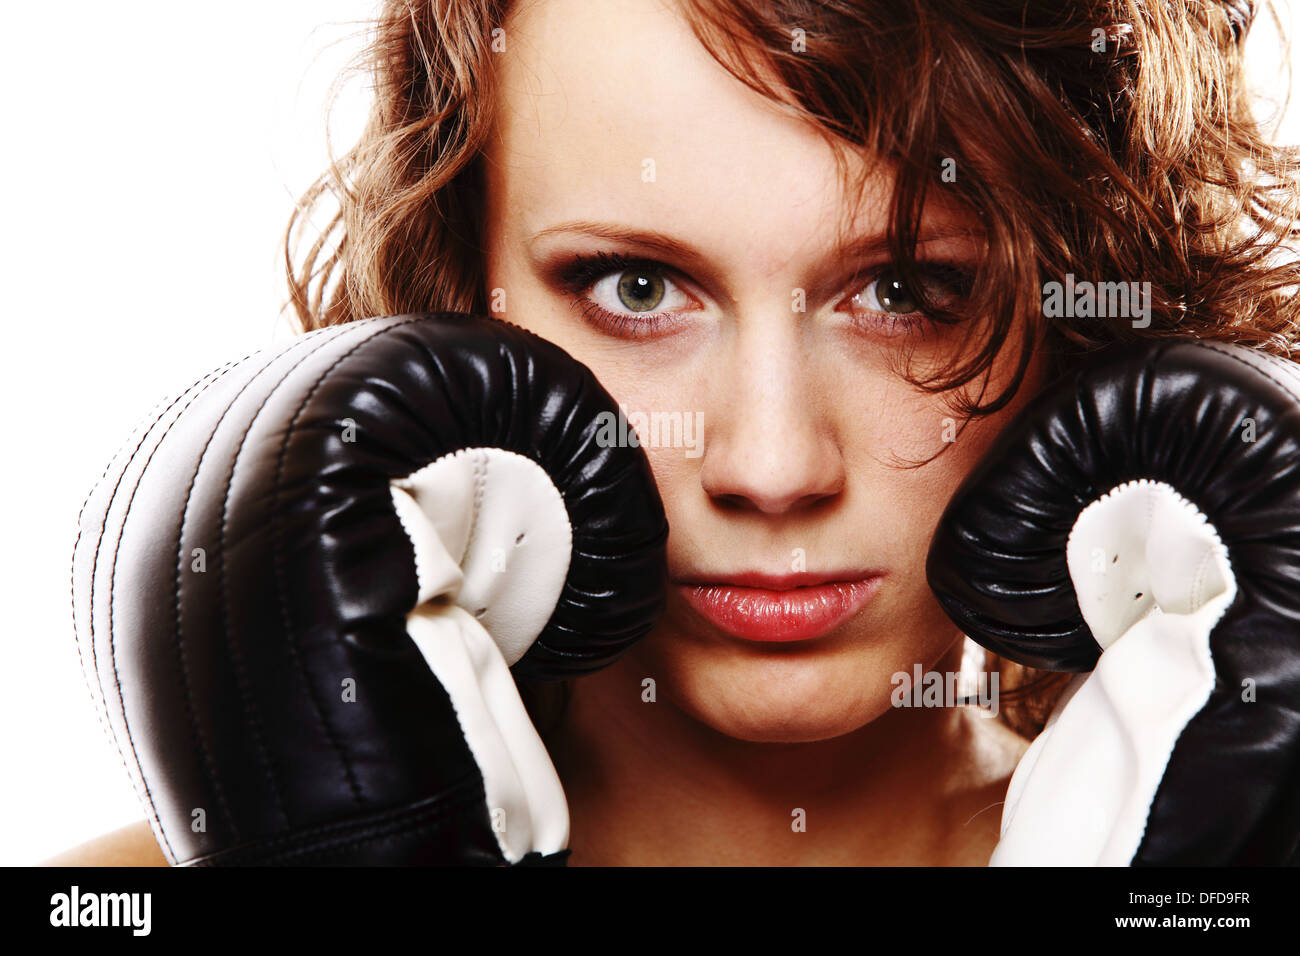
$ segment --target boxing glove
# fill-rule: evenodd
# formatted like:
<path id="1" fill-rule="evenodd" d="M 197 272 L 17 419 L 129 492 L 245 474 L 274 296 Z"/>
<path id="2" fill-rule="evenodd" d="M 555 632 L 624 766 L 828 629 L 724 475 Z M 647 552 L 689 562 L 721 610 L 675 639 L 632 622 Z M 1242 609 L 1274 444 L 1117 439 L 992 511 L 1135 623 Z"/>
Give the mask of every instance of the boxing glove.
<path id="1" fill-rule="evenodd" d="M 926 565 L 930 586 L 953 621 L 982 646 L 1024 665 L 1076 673 L 1014 772 L 1003 811 L 1001 838 L 990 864 L 1178 865 L 1283 864 L 1300 860 L 1300 370 L 1290 362 L 1246 347 L 1205 341 L 1168 340 L 1109 351 L 1038 397 L 1001 433 L 953 497 L 938 525 Z"/>
<path id="2" fill-rule="evenodd" d="M 666 519 L 643 450 L 600 441 L 602 418 L 619 410 L 588 369 L 558 347 L 505 321 L 444 313 L 376 318 L 315 331 L 217 370 L 151 416 L 93 489 L 82 511 L 73 560 L 73 615 L 85 676 L 166 856 L 174 865 L 564 863 L 569 815 L 560 782 L 514 682 L 580 676 L 611 662 L 653 626 L 664 602 Z"/>

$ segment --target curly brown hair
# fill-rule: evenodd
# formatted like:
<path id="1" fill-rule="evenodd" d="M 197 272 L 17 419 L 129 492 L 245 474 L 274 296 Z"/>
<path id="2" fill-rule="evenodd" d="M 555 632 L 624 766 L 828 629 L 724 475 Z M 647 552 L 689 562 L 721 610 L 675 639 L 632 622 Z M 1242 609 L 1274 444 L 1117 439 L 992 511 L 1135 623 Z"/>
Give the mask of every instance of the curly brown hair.
<path id="1" fill-rule="evenodd" d="M 977 215 L 985 251 L 962 315 L 980 315 L 952 361 L 923 375 L 906 374 L 918 387 L 945 393 L 965 422 L 1004 407 L 1021 384 L 1034 348 L 1046 349 L 1053 372 L 1067 372 L 1088 353 L 1111 343 L 1168 335 L 1232 340 L 1289 357 L 1297 347 L 1297 266 L 1292 246 L 1300 211 L 1300 155 L 1273 144 L 1254 114 L 1243 72 L 1242 42 L 1255 7 L 1245 0 L 905 0 L 681 0 L 697 37 L 725 69 L 824 136 L 840 157 L 865 153 L 887 159 L 895 170 L 887 239 L 897 270 L 935 321 L 956 321 L 941 303 L 926 301 L 913 256 L 923 205 L 938 189 Z M 481 154 L 494 119 L 493 49 L 510 13 L 510 0 L 387 0 L 355 69 L 371 77 L 375 97 L 364 133 L 303 195 L 284 235 L 285 265 L 296 324 L 302 331 L 375 315 L 438 310 L 488 313 L 480 232 L 483 204 Z M 1044 284 L 1069 276 L 1150 283 L 1149 324 L 1045 316 Z M 1000 672 L 1003 720 L 1026 737 L 1039 732 L 1065 678 L 1033 671 L 989 654 L 985 666 Z M 1001 393 L 986 397 L 981 386 L 1018 316 L 1030 321 L 1013 380 Z M 332 196 L 339 210 L 300 256 L 311 213 Z M 842 161 L 849 196 L 861 193 Z"/>

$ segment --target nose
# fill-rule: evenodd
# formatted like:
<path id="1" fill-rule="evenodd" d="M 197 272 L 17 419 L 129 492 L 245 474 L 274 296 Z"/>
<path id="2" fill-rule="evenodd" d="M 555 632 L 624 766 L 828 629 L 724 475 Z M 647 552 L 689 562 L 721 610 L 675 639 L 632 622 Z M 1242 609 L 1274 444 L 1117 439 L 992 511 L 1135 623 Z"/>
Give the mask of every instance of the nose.
<path id="1" fill-rule="evenodd" d="M 717 504 L 732 509 L 751 509 L 768 515 L 806 510 L 839 494 L 845 486 L 845 470 L 833 414 L 833 397 L 818 391 L 815 364 L 803 353 L 795 329 L 781 335 L 768 328 L 739 333 L 727 360 L 712 374 L 713 420 L 706 428 L 701 480 L 704 490 Z"/>

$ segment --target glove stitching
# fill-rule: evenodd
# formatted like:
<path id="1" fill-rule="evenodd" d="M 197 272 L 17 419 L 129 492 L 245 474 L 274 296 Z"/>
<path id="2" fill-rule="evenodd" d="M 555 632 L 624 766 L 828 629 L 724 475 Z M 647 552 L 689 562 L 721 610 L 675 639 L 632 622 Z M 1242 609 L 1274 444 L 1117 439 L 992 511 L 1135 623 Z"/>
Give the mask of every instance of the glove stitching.
<path id="1" fill-rule="evenodd" d="M 1223 347 L 1221 343 L 1206 341 L 1198 341 L 1197 344 L 1223 355 L 1261 375 L 1292 395 L 1300 395 L 1300 386 L 1288 385 L 1275 376 L 1272 369 L 1267 369 L 1262 366 L 1271 360 L 1284 361 L 1270 353 L 1247 350 L 1260 359 L 1261 364 L 1257 365 L 1247 360 L 1233 350 Z M 1296 375 L 1300 379 L 1300 369 Z"/>
<path id="2" fill-rule="evenodd" d="M 82 646 L 82 634 L 78 633 L 76 643 L 79 663 L 85 684 L 94 704 L 98 723 L 117 753 L 120 763 L 139 799 L 139 787 L 111 726 L 107 699 L 98 670 L 98 655 L 94 637 L 94 623 L 95 613 L 94 594 L 98 561 L 107 527 L 108 518 L 116 492 L 131 462 L 150 432 L 175 404 L 204 380 L 199 379 L 165 405 L 147 425 L 137 424 L 134 434 L 135 447 L 126 453 L 132 442 L 131 436 L 109 462 L 84 499 L 78 515 L 78 531 L 73 547 L 70 581 L 70 593 L 75 634 L 78 620 L 76 594 L 77 554 L 84 531 L 85 512 L 95 494 L 103 485 L 111 471 L 119 464 L 122 469 L 102 515 L 99 532 L 91 560 L 89 594 L 87 599 L 86 630 L 91 652 L 91 669 L 87 668 Z M 151 803 L 147 802 L 155 833 L 162 832 Z M 170 857 L 173 863 L 176 857 L 171 853 Z M 159 401 L 154 407 L 165 404 Z"/>
<path id="3" fill-rule="evenodd" d="M 189 669 L 184 647 L 181 601 L 184 530 L 195 485 L 217 431 L 226 421 L 234 405 L 268 368 L 294 351 L 305 341 L 305 337 L 298 337 L 277 350 L 241 385 L 213 424 L 198 456 L 185 493 L 185 504 L 178 524 L 173 599 L 175 645 L 182 676 L 182 690 L 186 703 L 192 736 L 216 795 L 217 801 L 235 840 L 239 839 L 239 828 L 225 795 L 211 750 L 202 734 L 189 677 Z M 266 768 L 270 762 L 248 691 L 247 673 L 242 657 L 230 639 L 228 613 L 223 615 L 226 652 L 234 667 L 244 717 L 250 726 L 250 734 Z M 234 467 L 233 462 L 223 498 L 222 519 L 218 526 L 218 545 L 215 554 L 223 610 L 228 603 L 225 576 L 225 546 L 226 509 Z M 281 797 L 269 770 L 264 770 L 282 817 L 284 813 Z M 234 452 L 236 461 L 244 443 L 242 437 Z M 308 357 L 304 355 L 294 367 Z"/>
<path id="4" fill-rule="evenodd" d="M 1198 565 L 1197 571 L 1194 577 L 1192 596 L 1192 607 L 1193 613 L 1201 608 L 1203 597 L 1203 591 L 1206 577 L 1215 557 L 1214 551 L 1210 550 L 1205 553 Z"/>
<path id="5" fill-rule="evenodd" d="M 343 821 L 272 837 L 253 846 L 218 853 L 201 860 L 191 861 L 192 865 L 230 864 L 241 859 L 255 865 L 287 861 L 293 858 L 316 854 L 336 855 L 358 845 L 380 838 L 390 840 L 443 828 L 468 808 L 485 804 L 486 798 L 480 777 L 470 774 L 450 790 L 428 799 L 358 821 Z"/>
<path id="6" fill-rule="evenodd" d="M 478 532 L 483 499 L 485 494 L 487 469 L 487 457 L 483 452 L 479 451 L 474 453 L 474 489 L 472 499 L 471 522 L 462 561 L 469 557 Z"/>
<path id="7" fill-rule="evenodd" d="M 272 491 L 272 500 L 276 505 L 272 513 L 273 566 L 275 570 L 280 611 L 291 659 L 307 689 L 317 719 L 325 736 L 341 763 L 346 781 L 357 805 L 364 805 L 365 799 L 358 780 L 337 735 L 328 720 L 308 674 L 298 646 L 297 637 L 284 595 L 283 549 L 280 545 L 281 540 L 279 503 L 287 453 L 299 421 L 316 392 L 333 371 L 370 341 L 384 334 L 421 320 L 422 316 L 414 315 L 398 321 L 387 319 L 369 320 L 381 325 L 377 330 L 367 335 L 332 362 L 318 377 L 305 394 L 284 435 L 278 457 Z M 345 324 L 344 329 L 351 329 L 366 324 L 367 320 Z"/>
<path id="8" fill-rule="evenodd" d="M 101 723 L 117 751 L 120 761 L 130 780 L 137 795 L 148 811 L 156 835 L 161 835 L 164 848 L 173 860 L 177 859 L 164 832 L 146 781 L 132 740 L 123 702 L 120 697 L 120 683 L 115 656 L 114 633 L 114 606 L 111 581 L 115 576 L 116 559 L 121 540 L 121 532 L 118 536 L 113 553 L 114 572 L 110 580 L 109 632 L 109 649 L 118 691 L 118 703 L 122 711 L 124 725 L 127 731 L 128 739 L 137 770 L 133 774 L 117 735 L 112 731 L 111 720 L 108 714 L 108 700 L 98 668 L 98 652 L 94 629 L 95 607 L 94 595 L 100 555 L 107 529 L 107 522 L 123 480 L 144 444 L 159 422 L 188 395 L 214 375 L 218 378 L 233 367 L 233 363 L 215 372 L 210 372 L 193 383 L 188 388 L 173 399 L 140 434 L 134 447 L 124 461 L 108 500 L 104 508 L 95 549 L 91 562 L 87 622 L 92 655 L 92 666 L 96 684 L 100 687 L 97 703 L 101 705 L 98 711 Z M 120 453 L 109 465 L 84 502 L 83 511 L 102 481 L 106 478 L 116 462 L 123 461 Z M 77 641 L 78 654 L 91 696 L 95 697 L 94 691 L 91 687 L 89 675 L 86 671 L 80 641 Z M 74 582 L 76 544 L 74 542 Z M 74 631 L 75 629 L 75 593 L 74 595 Z M 171 425 L 162 433 L 164 439 Z M 140 792 L 143 787 L 144 793 L 142 798 Z M 125 530 L 125 516 L 122 530 Z M 80 528 L 77 540 L 80 541 Z M 187 405 L 193 401 L 193 395 Z"/>
<path id="9" fill-rule="evenodd" d="M 180 607 L 181 565 L 183 558 L 180 550 L 186 515 L 189 509 L 194 482 L 202 463 L 201 453 L 193 476 L 184 496 L 184 505 L 178 525 L 177 538 L 177 562 L 175 567 L 173 600 L 174 644 L 182 679 L 182 694 L 184 698 L 191 731 L 191 737 L 201 755 L 203 764 L 215 789 L 219 804 L 233 830 L 237 831 L 212 762 L 211 752 L 201 735 L 189 681 L 189 674 L 182 637 Z M 191 403 L 187 403 L 186 408 L 181 410 L 158 444 L 159 449 L 170 434 L 171 428 L 182 416 Z M 203 448 L 205 453 L 212 437 L 211 433 Z"/>
<path id="10" fill-rule="evenodd" d="M 120 675 L 116 659 L 115 639 L 116 635 L 115 615 L 116 601 L 116 572 L 121 544 L 125 535 L 126 523 L 129 518 L 136 494 L 147 473 L 154 457 L 166 442 L 176 425 L 181 421 L 185 413 L 195 400 L 230 370 L 234 366 L 228 366 L 218 375 L 205 376 L 206 382 L 201 378 L 202 387 L 197 391 L 193 391 L 194 386 L 175 401 L 179 401 L 192 390 L 193 392 L 174 418 L 168 423 L 141 467 L 139 475 L 126 503 L 122 528 L 115 540 L 110 576 L 110 658 L 113 665 L 114 681 L 118 700 L 122 707 L 122 715 L 128 743 L 140 775 L 140 782 L 144 789 L 152 820 L 158 824 L 158 832 L 162 833 L 164 840 L 167 844 L 167 848 L 175 859 L 175 851 L 171 846 L 160 820 L 148 781 L 145 779 L 139 756 L 134 744 L 134 737 L 130 727 L 130 721 L 127 715 L 121 692 Z M 182 690 L 186 698 L 188 707 L 192 709 L 193 703 L 189 696 L 187 684 L 183 684 Z M 300 339 L 281 350 L 276 357 L 285 354 L 296 345 Z M 146 434 L 141 440 L 140 444 L 132 455 L 132 461 L 138 455 Z M 239 395 L 251 384 L 252 378 L 240 388 Z M 121 480 L 119 477 L 119 482 L 114 491 L 114 500 Z M 222 553 L 219 548 L 217 556 L 220 562 Z M 107 511 L 104 519 L 106 525 L 107 517 Z M 175 402 L 169 408 L 175 406 Z M 125 471 L 121 477 L 125 476 Z M 177 637 L 179 642 L 179 633 Z"/>
<path id="11" fill-rule="evenodd" d="M 446 820 L 433 820 L 415 826 L 403 827 L 394 831 L 387 831 L 381 828 L 360 831 L 349 839 L 293 850 L 277 855 L 276 861 L 284 861 L 305 856 L 319 857 L 340 854 L 351 850 L 361 844 L 388 842 L 438 831 L 447 825 Z"/>
<path id="12" fill-rule="evenodd" d="M 1152 493 L 1147 493 L 1146 498 L 1147 514 L 1145 532 L 1146 541 L 1150 540 L 1154 523 L 1154 513 L 1156 506 L 1156 495 Z M 1152 580 L 1150 568 L 1146 568 L 1144 587 L 1151 595 L 1153 605 L 1159 610 L 1159 606 L 1154 593 L 1154 584 Z M 1144 484 L 1148 485 L 1148 492 L 1154 492 L 1156 484 L 1144 479 Z"/>
<path id="13" fill-rule="evenodd" d="M 243 713 L 262 764 L 263 776 L 270 789 L 276 808 L 286 825 L 290 823 L 282 787 L 278 778 L 278 766 L 262 735 L 255 702 L 249 690 L 248 674 L 243 657 L 238 651 L 230 626 L 229 599 L 224 560 L 226 530 L 228 523 L 230 497 L 241 451 L 245 446 L 248 436 L 272 397 L 294 371 L 311 357 L 349 332 L 351 328 L 345 325 L 330 330 L 332 334 L 322 334 L 311 350 L 297 359 L 260 399 L 256 410 L 248 421 L 236 444 L 223 496 L 218 533 L 217 566 L 223 629 L 225 644 L 234 665 Z M 300 337 L 278 354 L 277 358 L 287 355 L 299 344 L 311 338 L 310 334 Z M 295 647 L 290 632 L 286 631 L 287 642 L 293 660 Z M 255 376 L 244 387 L 252 386 Z"/>
<path id="14" fill-rule="evenodd" d="M 280 817 L 286 826 L 290 824 L 282 788 L 279 783 L 277 764 L 266 744 L 254 701 L 249 689 L 248 673 L 243 656 L 239 652 L 230 627 L 229 593 L 225 571 L 225 539 L 228 522 L 230 496 L 240 454 L 254 425 L 271 398 L 293 372 L 312 356 L 352 330 L 347 324 L 330 329 L 328 334 L 322 329 L 312 348 L 294 362 L 260 399 L 257 407 L 236 444 L 222 500 L 221 517 L 218 528 L 217 566 L 224 641 L 235 671 L 242 712 L 262 765 L 263 778 L 268 785 Z M 239 396 L 256 381 L 259 376 L 276 361 L 287 355 L 304 342 L 310 342 L 313 336 L 309 334 L 297 338 L 279 351 L 249 380 L 231 400 L 209 437 L 209 442 Z"/>
<path id="15" fill-rule="evenodd" d="M 76 589 L 77 554 L 85 531 L 86 511 L 94 495 L 104 484 L 110 472 L 119 464 L 124 469 L 129 466 L 130 457 L 124 464 L 122 459 L 134 438 L 136 447 L 131 450 L 132 458 L 148 433 L 177 402 L 204 380 L 200 379 L 192 384 L 163 408 L 148 425 L 144 424 L 145 419 L 137 423 L 131 435 L 105 467 L 103 471 L 87 493 L 78 512 L 77 533 L 72 550 L 72 559 L 70 563 L 70 600 L 75 633 L 78 616 L 77 610 Z M 101 691 L 97 695 L 95 687 L 91 685 L 82 650 L 83 640 L 76 640 L 79 663 L 90 694 L 96 706 L 97 715 L 106 732 L 112 738 L 106 722 L 106 704 Z M 97 559 L 106 529 L 108 514 L 106 510 L 101 521 L 94 558 Z M 94 577 L 92 564 L 92 572 L 90 576 L 90 609 L 87 615 L 89 620 L 88 627 L 93 624 L 93 603 Z M 207 375 L 219 375 L 235 364 L 231 363 L 225 367 L 212 371 Z M 92 637 L 92 659 L 97 665 L 97 655 L 94 650 Z M 165 404 L 161 400 L 154 407 Z"/>

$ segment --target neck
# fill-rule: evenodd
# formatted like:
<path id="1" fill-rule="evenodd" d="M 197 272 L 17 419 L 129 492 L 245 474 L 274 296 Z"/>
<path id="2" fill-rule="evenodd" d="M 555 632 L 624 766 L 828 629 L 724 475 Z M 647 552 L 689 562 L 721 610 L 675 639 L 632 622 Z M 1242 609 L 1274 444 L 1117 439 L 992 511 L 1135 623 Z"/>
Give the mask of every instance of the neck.
<path id="1" fill-rule="evenodd" d="M 825 864 L 986 862 L 996 836 L 1000 808 L 993 806 L 972 829 L 969 816 L 1001 798 L 1005 778 L 989 789 L 987 775 L 969 772 L 979 725 L 993 722 L 964 708 L 889 708 L 878 718 L 846 735 L 809 743 L 757 743 L 723 736 L 667 702 L 643 703 L 635 690 L 641 678 L 624 660 L 574 683 L 563 727 L 547 742 L 570 804 L 572 864 Z M 960 665 L 960 641 L 939 666 L 953 670 Z"/>

